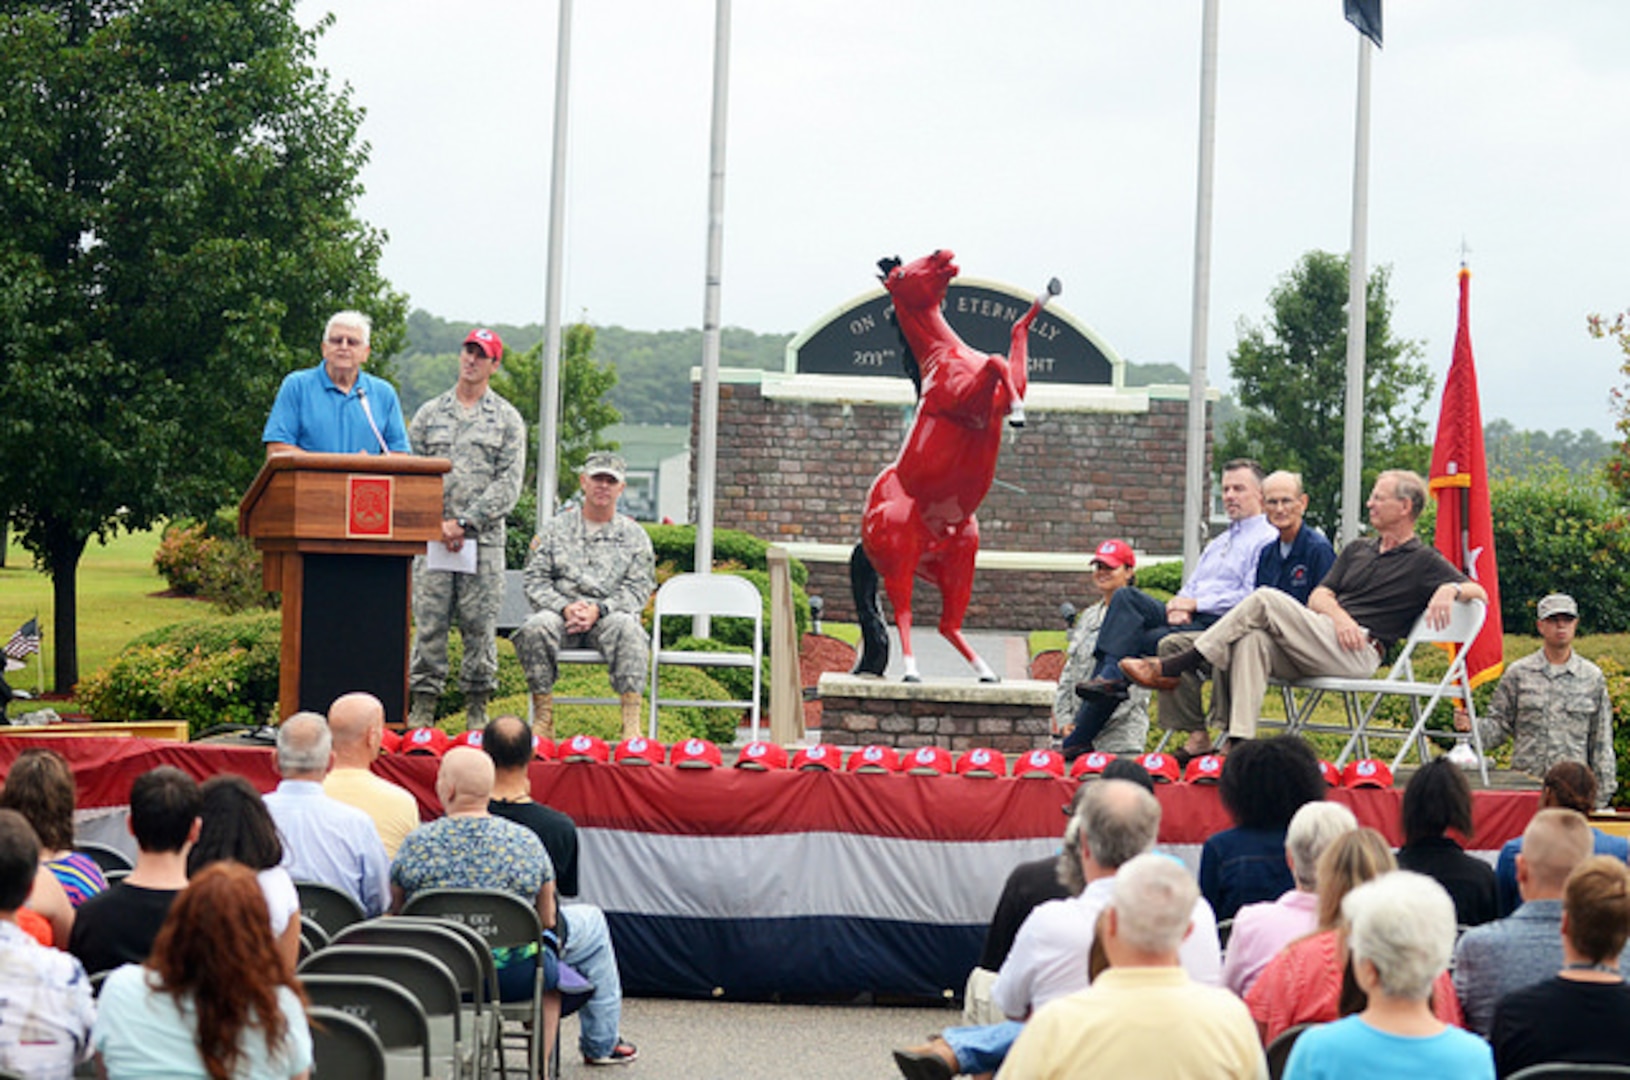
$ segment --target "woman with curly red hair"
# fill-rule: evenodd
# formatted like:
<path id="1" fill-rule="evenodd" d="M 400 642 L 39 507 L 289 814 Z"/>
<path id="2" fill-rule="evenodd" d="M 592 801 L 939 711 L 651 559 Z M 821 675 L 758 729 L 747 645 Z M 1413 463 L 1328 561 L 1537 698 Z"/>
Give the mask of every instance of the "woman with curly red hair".
<path id="1" fill-rule="evenodd" d="M 272 938 L 267 907 L 255 874 L 241 864 L 222 861 L 202 869 L 176 899 L 144 966 L 126 965 L 111 973 L 103 988 L 92 1042 L 108 1078 L 169 1077 L 202 1080 L 305 1080 L 311 1072 L 312 1046 L 302 991 Z"/>

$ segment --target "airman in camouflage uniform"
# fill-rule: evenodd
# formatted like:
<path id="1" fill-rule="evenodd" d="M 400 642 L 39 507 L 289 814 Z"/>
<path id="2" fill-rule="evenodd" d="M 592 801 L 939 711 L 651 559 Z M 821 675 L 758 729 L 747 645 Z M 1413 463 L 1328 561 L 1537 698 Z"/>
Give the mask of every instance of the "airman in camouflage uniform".
<path id="1" fill-rule="evenodd" d="M 410 727 L 430 725 L 448 674 L 447 635 L 455 615 L 464 645 L 460 679 L 465 695 L 468 727 L 473 730 L 486 726 L 486 706 L 497 683 L 496 625 L 503 597 L 505 557 L 505 518 L 518 500 L 524 475 L 526 426 L 515 408 L 490 388 L 490 377 L 501 361 L 503 344 L 492 330 L 472 329 L 461 350 L 459 380 L 453 388 L 423 405 L 414 416 L 409 433 L 415 453 L 449 458 L 453 467 L 445 477 L 441 540 L 454 552 L 467 542 L 477 544 L 476 574 L 427 570 L 424 555 L 414 559 L 413 602 L 416 631 L 410 666 Z"/>
<path id="2" fill-rule="evenodd" d="M 591 453 L 579 475 L 584 495 L 582 505 L 555 516 L 534 541 L 525 572 L 525 594 L 535 613 L 511 636 L 532 692 L 534 730 L 553 738 L 552 688 L 557 676 L 556 654 L 563 647 L 592 647 L 606 656 L 612 687 L 619 693 L 623 738 L 638 734 L 641 699 L 648 678 L 649 642 L 639 618 L 655 587 L 654 556 L 649 536 L 632 518 L 616 513 L 617 500 L 625 486 L 626 465 L 620 456 L 606 452 Z"/>
<path id="3" fill-rule="evenodd" d="M 1572 644 L 1578 621 L 1578 607 L 1571 596 L 1550 593 L 1537 606 L 1538 628 L 1545 645 L 1542 649 L 1507 666 L 1485 715 L 1478 718 L 1478 730 L 1486 751 L 1498 746 L 1508 738 L 1513 740 L 1512 767 L 1542 777 L 1557 761 L 1584 761 L 1596 775 L 1598 806 L 1606 806 L 1616 787 L 1612 726 L 1612 707 L 1602 670 L 1573 651 Z M 1462 732 L 1471 729 L 1467 713 L 1457 709 L 1454 723 Z"/>

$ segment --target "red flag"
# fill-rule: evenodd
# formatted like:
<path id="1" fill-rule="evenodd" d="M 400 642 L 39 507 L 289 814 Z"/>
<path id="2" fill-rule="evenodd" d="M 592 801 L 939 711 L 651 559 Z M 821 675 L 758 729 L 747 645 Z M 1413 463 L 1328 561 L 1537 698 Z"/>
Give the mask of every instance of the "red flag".
<path id="1" fill-rule="evenodd" d="M 1498 677 L 1503 670 L 1503 636 L 1485 452 L 1476 375 L 1469 331 L 1469 270 L 1462 268 L 1459 274 L 1459 317 L 1453 359 L 1444 387 L 1431 468 L 1430 486 L 1437 500 L 1435 547 L 1489 594 L 1489 611 L 1480 633 L 1467 650 L 1468 670 L 1473 686 Z"/>

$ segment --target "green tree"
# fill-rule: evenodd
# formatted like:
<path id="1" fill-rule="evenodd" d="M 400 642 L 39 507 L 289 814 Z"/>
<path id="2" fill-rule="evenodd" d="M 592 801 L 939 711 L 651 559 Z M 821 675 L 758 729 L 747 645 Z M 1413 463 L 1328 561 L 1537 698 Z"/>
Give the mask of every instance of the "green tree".
<path id="1" fill-rule="evenodd" d="M 618 379 L 617 369 L 594 359 L 596 329 L 587 323 L 576 323 L 565 328 L 560 371 L 560 393 L 561 409 L 557 465 L 557 491 L 564 500 L 578 490 L 576 472 L 593 449 L 617 449 L 617 443 L 603 439 L 603 429 L 620 421 L 621 415 L 607 398 Z M 519 410 L 528 427 L 528 449 L 527 490 L 536 489 L 539 403 L 543 345 L 541 341 L 522 353 L 505 352 L 504 360 L 492 380 L 493 387 Z"/>
<path id="2" fill-rule="evenodd" d="M 1345 414 L 1348 265 L 1347 257 L 1317 250 L 1306 253 L 1269 296 L 1271 315 L 1267 326 L 1241 322 L 1239 342 L 1229 359 L 1242 412 L 1217 441 L 1217 458 L 1254 457 L 1268 468 L 1300 471 L 1311 500 L 1307 517 L 1332 537 L 1339 526 Z M 1394 337 L 1390 325 L 1389 269 L 1378 266 L 1370 275 L 1367 293 L 1363 460 L 1366 486 L 1383 468 L 1404 467 L 1424 471 L 1430 460 L 1423 409 L 1433 384 L 1419 343 Z"/>
<path id="3" fill-rule="evenodd" d="M 1608 483 L 1622 502 L 1630 502 L 1630 393 L 1616 386 L 1610 392 L 1611 407 L 1618 418 L 1615 425 L 1620 440 L 1613 448 L 1606 461 L 1605 470 Z M 1617 313 L 1609 319 L 1597 314 L 1587 316 L 1587 330 L 1592 337 L 1598 339 L 1611 338 L 1618 345 L 1624 358 L 1620 367 L 1621 375 L 1630 376 L 1630 311 Z"/>
<path id="4" fill-rule="evenodd" d="M 362 112 L 313 65 L 316 40 L 330 22 L 303 31 L 294 19 L 294 0 L 19 0 L 0 11 L 0 220 L 0 482 L 22 542 L 54 581 L 55 685 L 63 690 L 77 681 L 76 568 L 88 540 L 171 515 L 205 516 L 240 493 L 262 461 L 260 429 L 282 375 L 313 362 L 328 313 L 355 306 L 376 317 L 375 354 L 385 358 L 398 346 L 405 304 L 377 273 L 383 235 L 352 216 L 367 147 L 357 139 Z"/>

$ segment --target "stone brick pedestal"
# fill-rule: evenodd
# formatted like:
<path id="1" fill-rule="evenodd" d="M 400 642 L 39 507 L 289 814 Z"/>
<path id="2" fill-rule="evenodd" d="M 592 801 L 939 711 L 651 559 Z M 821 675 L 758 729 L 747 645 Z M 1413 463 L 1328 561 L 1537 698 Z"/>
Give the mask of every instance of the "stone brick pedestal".
<path id="1" fill-rule="evenodd" d="M 934 744 L 958 752 L 975 747 L 989 747 L 1009 754 L 1049 746 L 1051 709 L 1056 689 L 1054 682 L 1014 680 L 988 684 L 972 679 L 933 679 L 920 683 L 906 683 L 828 672 L 819 679 L 818 691 L 822 704 L 821 742 L 846 745 L 884 744 L 903 750 Z"/>

